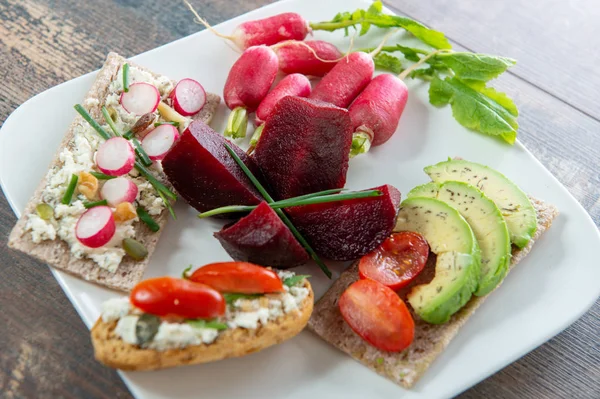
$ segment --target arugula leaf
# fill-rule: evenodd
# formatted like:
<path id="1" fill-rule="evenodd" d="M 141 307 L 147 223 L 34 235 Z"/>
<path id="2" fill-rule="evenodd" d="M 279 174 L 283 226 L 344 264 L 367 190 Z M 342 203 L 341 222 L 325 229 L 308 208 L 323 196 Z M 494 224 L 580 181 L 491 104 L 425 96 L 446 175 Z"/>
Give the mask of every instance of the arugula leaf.
<path id="1" fill-rule="evenodd" d="M 195 328 L 207 328 L 219 330 L 224 330 L 228 329 L 228 325 L 225 323 L 220 322 L 216 320 L 194 319 L 190 319 L 192 320 L 186 320 L 187 324 L 188 324 Z"/>
<path id="2" fill-rule="evenodd" d="M 435 60 L 443 63 L 454 71 L 456 77 L 462 80 L 469 80 L 488 81 L 495 78 L 512 66 L 517 62 L 510 58 L 490 55 L 465 52 L 452 52 L 450 53 L 443 53 L 435 56 Z"/>
<path id="3" fill-rule="evenodd" d="M 471 86 L 455 77 L 448 77 L 443 80 L 438 77 L 433 77 L 429 91 L 430 103 L 439 107 L 447 104 L 451 105 L 453 116 L 460 124 L 470 129 L 494 136 L 499 136 L 509 144 L 513 144 L 516 138 L 518 126 L 516 119 L 514 104 L 504 93 L 500 93 L 493 89 L 480 85 Z"/>
<path id="4" fill-rule="evenodd" d="M 398 58 L 385 53 L 378 53 L 373 59 L 376 68 L 379 69 L 389 71 L 398 74 L 403 71 L 401 60 Z"/>
<path id="5" fill-rule="evenodd" d="M 282 282 L 287 286 L 290 287 L 297 285 L 305 279 L 306 279 L 312 276 L 309 275 L 295 275 L 295 276 L 287 278 Z"/>
<path id="6" fill-rule="evenodd" d="M 233 293 L 224 293 L 223 295 L 225 300 L 227 304 L 231 304 L 237 300 L 238 299 L 253 299 L 257 298 L 261 296 L 261 294 L 253 294 Z"/>

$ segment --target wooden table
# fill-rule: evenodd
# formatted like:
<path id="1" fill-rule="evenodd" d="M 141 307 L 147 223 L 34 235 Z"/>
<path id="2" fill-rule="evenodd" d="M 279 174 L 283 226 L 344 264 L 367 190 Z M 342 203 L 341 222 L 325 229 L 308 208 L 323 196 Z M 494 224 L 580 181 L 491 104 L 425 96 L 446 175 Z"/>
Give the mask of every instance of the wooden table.
<path id="1" fill-rule="evenodd" d="M 515 57 L 520 62 L 497 83 L 515 99 L 521 111 L 519 138 L 550 171 L 561 181 L 589 212 L 596 224 L 600 225 L 600 74 L 596 71 L 600 63 L 599 9 L 595 0 L 565 1 L 553 0 L 507 1 L 445 0 L 389 0 L 388 5 L 399 13 L 405 14 L 446 33 L 457 48 Z M 0 0 L 0 72 L 3 82 L 0 98 L 0 122 L 4 121 L 17 106 L 37 93 L 100 67 L 106 55 L 110 50 L 131 56 L 198 31 L 190 14 L 180 2 L 153 0 L 97 0 L 93 2 L 70 0 Z M 116 373 L 93 361 L 88 331 L 45 265 L 6 248 L 7 235 L 16 220 L 4 197 L 0 196 L 0 389 L 4 398 L 33 397 L 129 398 L 130 394 Z M 600 398 L 600 301 L 573 325 L 547 343 L 461 395 L 466 398 Z M 199 12 L 215 24 L 264 5 L 271 0 L 204 0 L 194 2 Z M 22 132 L 34 135 L 44 132 Z"/>

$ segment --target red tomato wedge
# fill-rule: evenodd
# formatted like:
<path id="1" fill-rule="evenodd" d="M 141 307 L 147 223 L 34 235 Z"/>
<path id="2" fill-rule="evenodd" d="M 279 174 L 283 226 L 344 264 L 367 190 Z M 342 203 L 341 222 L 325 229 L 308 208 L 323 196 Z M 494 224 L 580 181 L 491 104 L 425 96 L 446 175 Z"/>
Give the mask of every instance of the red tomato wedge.
<path id="1" fill-rule="evenodd" d="M 362 279 L 371 279 L 379 282 L 393 290 L 397 290 L 405 286 L 417 276 L 422 271 L 426 264 L 429 253 L 429 247 L 425 238 L 417 233 L 405 231 L 394 233 L 376 249 L 370 253 L 362 257 L 359 263 L 359 274 Z"/>
<path id="2" fill-rule="evenodd" d="M 226 305 L 223 296 L 217 291 L 209 286 L 182 279 L 169 277 L 160 277 L 146 280 L 141 282 L 135 286 L 130 295 L 131 303 L 143 311 L 158 316 L 178 316 L 186 318 L 214 318 L 224 314 Z"/>
<path id="3" fill-rule="evenodd" d="M 282 282 L 278 275 L 271 270 L 251 263 L 243 262 L 224 262 L 220 263 L 215 263 L 204 266 L 195 271 L 189 278 L 192 281 L 205 284 L 215 289 L 220 292 L 232 293 L 255 294 L 261 294 L 277 292 L 281 292 L 284 290 Z"/>
<path id="4" fill-rule="evenodd" d="M 338 302 L 341 314 L 350 327 L 362 338 L 375 347 L 384 351 L 397 352 L 402 351 L 410 345 L 414 336 L 414 322 L 406 305 L 393 290 L 375 281 L 366 279 L 358 281 L 349 286 L 341 296 Z"/>

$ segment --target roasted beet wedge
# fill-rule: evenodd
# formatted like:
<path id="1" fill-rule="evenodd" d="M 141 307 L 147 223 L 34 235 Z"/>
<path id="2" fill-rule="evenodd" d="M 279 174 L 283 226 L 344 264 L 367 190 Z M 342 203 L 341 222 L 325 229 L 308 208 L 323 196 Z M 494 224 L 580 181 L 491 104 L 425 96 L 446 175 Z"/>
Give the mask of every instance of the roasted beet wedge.
<path id="1" fill-rule="evenodd" d="M 356 259 L 370 252 L 382 243 L 390 234 L 394 226 L 400 201 L 400 192 L 390 184 L 374 188 L 382 192 L 382 196 L 348 200 L 289 208 L 287 211 L 295 226 L 318 254 L 326 258 L 334 260 L 349 260 Z"/>
<path id="2" fill-rule="evenodd" d="M 324 190 L 344 187 L 352 138 L 352 124 L 348 112 L 331 104 L 305 98 L 288 96 L 280 100 L 267 121 L 253 156 L 266 179 L 271 185 L 271 195 L 277 199 L 284 199 Z"/>
<path id="3" fill-rule="evenodd" d="M 288 228 L 266 202 L 262 202 L 257 208 L 234 224 L 225 227 L 214 235 L 221 243 L 224 248 L 235 261 L 245 261 L 266 266 L 272 266 L 280 268 L 288 268 L 305 263 L 309 258 L 306 252 Z"/>
<path id="4" fill-rule="evenodd" d="M 260 176 L 260 172 L 253 160 L 234 144 L 228 142 L 218 133 L 201 121 L 193 121 L 168 152 L 162 163 L 165 174 L 177 191 L 192 207 L 201 212 L 228 205 L 255 205 L 261 202 L 262 198 L 244 173 L 227 151 L 223 144 L 227 142 L 236 153 L 256 176 Z"/>

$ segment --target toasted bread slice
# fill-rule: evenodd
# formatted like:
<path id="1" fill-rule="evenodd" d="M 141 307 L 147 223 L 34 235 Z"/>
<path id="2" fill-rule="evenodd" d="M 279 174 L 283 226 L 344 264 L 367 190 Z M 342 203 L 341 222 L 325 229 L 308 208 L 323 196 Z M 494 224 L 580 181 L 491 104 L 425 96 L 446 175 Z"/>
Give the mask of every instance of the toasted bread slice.
<path id="1" fill-rule="evenodd" d="M 115 274 L 101 268 L 92 260 L 88 258 L 77 258 L 72 256 L 69 245 L 58 237 L 54 240 L 46 240 L 39 243 L 34 243 L 31 235 L 26 229 L 29 214 L 35 213 L 36 206 L 41 202 L 42 193 L 47 184 L 46 176 L 44 176 L 25 208 L 20 218 L 10 234 L 8 246 L 28 254 L 56 268 L 86 280 L 118 290 L 128 291 L 141 279 L 149 260 L 155 248 L 166 221 L 170 217 L 165 209 L 155 220 L 160 226 L 160 230 L 156 233 L 151 231 L 144 223 L 138 221 L 134 224 L 136 231 L 135 239 L 143 244 L 148 249 L 148 255 L 143 261 L 137 261 L 129 257 L 124 257 Z M 95 81 L 82 102 L 94 120 L 102 120 L 101 108 L 109 94 L 109 87 L 122 65 L 126 62 L 133 66 L 149 73 L 155 77 L 160 76 L 144 68 L 139 66 L 114 53 L 110 53 L 104 65 L 97 75 Z M 59 156 L 62 150 L 69 146 L 73 139 L 76 126 L 85 122 L 81 116 L 77 115 L 66 134 L 49 168 L 61 167 L 62 163 Z M 207 102 L 204 107 L 194 118 L 210 123 L 220 101 L 220 97 L 214 94 L 207 93 Z M 65 110 L 69 109 L 73 104 L 65 104 Z M 160 180 L 166 181 L 165 176 L 158 176 Z"/>
<path id="2" fill-rule="evenodd" d="M 307 280 L 303 286 L 309 290 L 309 294 L 303 301 L 297 310 L 286 314 L 255 329 L 236 328 L 223 331 L 213 343 L 190 346 L 180 349 L 173 349 L 162 351 L 142 348 L 125 342 L 114 333 L 118 321 L 106 323 L 100 318 L 91 330 L 92 342 L 96 359 L 107 366 L 117 369 L 139 371 L 151 370 L 203 363 L 234 357 L 238 357 L 253 353 L 292 338 L 304 329 L 313 311 L 314 295 L 310 285 Z"/>
<path id="3" fill-rule="evenodd" d="M 415 333 L 413 343 L 405 350 L 398 353 L 384 352 L 372 346 L 355 334 L 342 317 L 337 304 L 339 298 L 346 288 L 358 279 L 358 267 L 356 263 L 342 274 L 315 306 L 315 311 L 309 322 L 309 328 L 328 342 L 371 369 L 405 388 L 411 388 L 456 335 L 459 329 L 483 302 L 487 296 L 474 297 L 445 324 L 435 325 L 424 322 L 413 312 L 413 318 L 415 322 Z M 538 228 L 534 237 L 525 248 L 513 250 L 510 269 L 516 266 L 530 251 L 534 243 L 551 225 L 558 212 L 555 207 L 534 198 L 530 198 L 537 212 Z M 432 265 L 428 264 L 422 274 L 431 273 Z"/>

